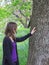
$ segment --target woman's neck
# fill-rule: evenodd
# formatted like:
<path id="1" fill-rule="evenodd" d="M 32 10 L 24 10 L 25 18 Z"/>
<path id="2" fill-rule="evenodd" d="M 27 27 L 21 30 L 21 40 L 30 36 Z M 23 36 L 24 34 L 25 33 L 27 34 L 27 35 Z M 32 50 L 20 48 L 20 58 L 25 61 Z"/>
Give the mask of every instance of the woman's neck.
<path id="1" fill-rule="evenodd" d="M 10 40 L 13 42 L 14 42 L 13 38 L 11 37 L 13 36 L 9 36 Z"/>
<path id="2" fill-rule="evenodd" d="M 10 38 L 10 39 L 13 43 L 15 39 L 15 37 L 13 33 L 11 36 L 9 32 L 7 36 Z"/>

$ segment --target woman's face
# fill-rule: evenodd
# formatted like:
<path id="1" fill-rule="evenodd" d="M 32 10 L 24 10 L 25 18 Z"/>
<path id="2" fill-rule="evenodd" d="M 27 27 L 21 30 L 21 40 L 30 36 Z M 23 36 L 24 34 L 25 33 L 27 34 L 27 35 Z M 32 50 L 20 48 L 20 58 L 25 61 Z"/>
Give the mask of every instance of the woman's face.
<path id="1" fill-rule="evenodd" d="M 14 35 L 16 33 L 16 29 L 13 28 Z"/>

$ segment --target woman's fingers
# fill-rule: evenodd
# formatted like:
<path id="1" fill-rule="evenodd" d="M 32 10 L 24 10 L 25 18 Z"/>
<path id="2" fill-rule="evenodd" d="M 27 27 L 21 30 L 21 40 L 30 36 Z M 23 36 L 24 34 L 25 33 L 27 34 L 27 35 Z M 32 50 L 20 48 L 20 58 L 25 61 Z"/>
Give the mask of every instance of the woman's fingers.
<path id="1" fill-rule="evenodd" d="M 35 30 L 37 28 L 35 27 L 32 29 Z"/>
<path id="2" fill-rule="evenodd" d="M 31 34 L 35 33 L 36 29 L 36 27 L 34 27 L 31 32 Z"/>

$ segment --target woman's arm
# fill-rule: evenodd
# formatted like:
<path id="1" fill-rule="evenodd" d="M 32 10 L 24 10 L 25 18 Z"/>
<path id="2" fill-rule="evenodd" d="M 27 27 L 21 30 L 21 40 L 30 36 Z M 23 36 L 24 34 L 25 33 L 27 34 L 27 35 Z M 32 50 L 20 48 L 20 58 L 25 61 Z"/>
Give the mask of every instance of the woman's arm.
<path id="1" fill-rule="evenodd" d="M 12 61 L 11 56 L 10 47 L 9 42 L 10 44 L 9 39 L 5 38 L 3 41 L 3 52 L 4 52 L 6 57 L 10 64 L 10 65 L 14 65 L 14 63 Z"/>
<path id="2" fill-rule="evenodd" d="M 19 38 L 17 36 L 16 38 L 16 42 L 21 42 L 25 40 L 31 36 L 33 35 L 30 33 L 28 33 L 28 34 L 24 36 Z"/>
<path id="3" fill-rule="evenodd" d="M 16 42 L 21 42 L 25 40 L 31 36 L 35 33 L 36 29 L 35 28 L 37 27 L 34 27 L 31 32 L 24 36 L 20 38 L 17 37 L 16 40 Z"/>

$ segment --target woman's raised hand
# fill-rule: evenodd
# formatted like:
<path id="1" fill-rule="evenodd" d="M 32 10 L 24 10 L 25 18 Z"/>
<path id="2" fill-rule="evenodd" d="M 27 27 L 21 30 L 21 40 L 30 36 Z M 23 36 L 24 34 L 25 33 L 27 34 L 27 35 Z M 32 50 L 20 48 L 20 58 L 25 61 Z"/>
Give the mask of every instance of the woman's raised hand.
<path id="1" fill-rule="evenodd" d="M 31 32 L 31 34 L 34 34 L 36 31 L 36 27 L 34 27 Z"/>

